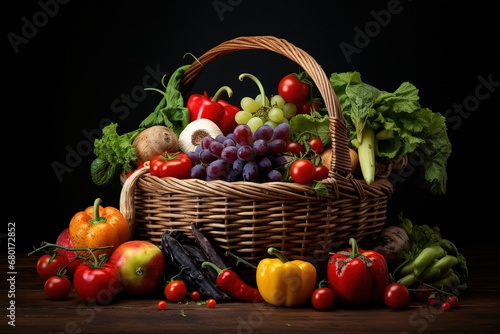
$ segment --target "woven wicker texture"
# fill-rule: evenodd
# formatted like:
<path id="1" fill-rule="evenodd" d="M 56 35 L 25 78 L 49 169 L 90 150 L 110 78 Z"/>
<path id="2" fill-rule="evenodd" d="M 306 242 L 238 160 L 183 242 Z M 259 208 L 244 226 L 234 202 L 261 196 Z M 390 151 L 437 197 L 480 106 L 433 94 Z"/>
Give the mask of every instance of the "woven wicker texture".
<path id="1" fill-rule="evenodd" d="M 134 238 L 149 240 L 159 245 L 165 229 L 183 229 L 190 235 L 192 221 L 206 235 L 221 254 L 228 250 L 255 264 L 262 259 L 268 257 L 267 250 L 271 246 L 280 250 L 290 259 L 307 260 L 317 264 L 326 263 L 330 249 L 346 245 L 350 237 L 356 238 L 360 246 L 368 246 L 378 234 L 385 223 L 388 200 L 393 192 L 393 187 L 386 178 L 379 178 L 369 186 L 364 181 L 354 178 L 350 172 L 351 166 L 349 154 L 346 127 L 337 98 L 325 73 L 310 55 L 285 40 L 270 36 L 252 36 L 238 38 L 224 42 L 205 53 L 194 62 L 184 74 L 180 88 L 185 97 L 205 67 L 212 61 L 232 52 L 251 49 L 269 50 L 287 57 L 295 62 L 308 73 L 323 98 L 329 114 L 333 153 L 329 177 L 322 181 L 328 189 L 329 196 L 319 197 L 312 186 L 285 182 L 260 183 L 248 182 L 206 181 L 195 179 L 158 178 L 150 175 L 147 167 L 135 173 L 124 182 L 120 199 L 120 209 L 129 222 Z"/>

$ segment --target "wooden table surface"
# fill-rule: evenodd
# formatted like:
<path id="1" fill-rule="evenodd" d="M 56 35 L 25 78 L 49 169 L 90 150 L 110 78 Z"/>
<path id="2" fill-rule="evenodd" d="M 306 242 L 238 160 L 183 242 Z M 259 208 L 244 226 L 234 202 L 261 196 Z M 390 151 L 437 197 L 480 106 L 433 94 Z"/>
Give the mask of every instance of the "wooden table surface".
<path id="1" fill-rule="evenodd" d="M 37 255 L 28 256 L 24 253 L 15 255 L 15 274 L 10 274 L 11 270 L 7 268 L 7 254 L 0 255 L 1 280 L 0 285 L 1 302 L 0 333 L 176 333 L 201 331 L 207 333 L 304 333 L 308 332 L 365 333 L 500 333 L 500 291 L 499 246 L 488 246 L 488 249 L 477 247 L 459 248 L 467 260 L 470 273 L 467 289 L 459 296 L 460 302 L 459 308 L 444 312 L 420 302 L 411 302 L 410 307 L 404 310 L 393 310 L 383 307 L 359 309 L 337 308 L 327 311 L 318 311 L 309 306 L 289 308 L 271 306 L 265 303 L 244 303 L 238 302 L 220 303 L 213 309 L 192 302 L 179 304 L 169 303 L 167 310 L 160 311 L 155 307 L 161 295 L 137 299 L 120 296 L 109 306 L 90 306 L 80 301 L 73 291 L 67 300 L 53 301 L 46 299 L 43 290 L 43 283 L 36 273 Z M 7 309 L 13 301 L 16 310 Z M 9 284 L 10 276 L 14 285 Z"/>

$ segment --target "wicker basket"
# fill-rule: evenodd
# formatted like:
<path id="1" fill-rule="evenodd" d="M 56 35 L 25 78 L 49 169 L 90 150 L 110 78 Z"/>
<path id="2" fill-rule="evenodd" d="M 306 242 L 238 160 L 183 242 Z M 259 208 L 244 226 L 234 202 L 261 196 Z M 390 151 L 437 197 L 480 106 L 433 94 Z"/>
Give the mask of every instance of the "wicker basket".
<path id="1" fill-rule="evenodd" d="M 312 186 L 286 182 L 257 183 L 247 182 L 206 181 L 194 179 L 158 178 L 150 175 L 149 170 L 145 168 L 135 173 L 124 182 L 120 200 L 120 209 L 129 222 L 134 238 L 148 240 L 160 246 L 163 233 L 168 229 L 181 229 L 190 234 L 192 221 L 222 255 L 228 250 L 256 265 L 262 258 L 269 257 L 266 250 L 272 246 L 280 250 L 290 259 L 307 260 L 318 266 L 326 262 L 331 250 L 346 245 L 350 237 L 356 238 L 360 246 L 367 248 L 385 225 L 388 200 L 393 192 L 393 187 L 385 177 L 379 178 L 370 185 L 350 174 L 351 163 L 348 149 L 347 130 L 337 98 L 329 81 L 323 70 L 309 54 L 285 40 L 270 36 L 237 37 L 222 43 L 199 57 L 184 74 L 180 88 L 185 97 L 205 67 L 218 58 L 236 51 L 255 49 L 268 50 L 287 57 L 299 65 L 308 73 L 323 98 L 330 117 L 330 128 L 333 152 L 329 177 L 322 181 L 328 189 L 329 195 L 325 197 L 318 196 Z"/>

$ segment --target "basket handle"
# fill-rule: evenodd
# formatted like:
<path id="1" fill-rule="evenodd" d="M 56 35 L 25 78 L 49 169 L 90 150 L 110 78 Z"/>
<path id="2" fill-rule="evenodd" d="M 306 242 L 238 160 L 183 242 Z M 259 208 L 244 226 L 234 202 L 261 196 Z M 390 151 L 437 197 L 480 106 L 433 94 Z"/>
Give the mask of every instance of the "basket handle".
<path id="1" fill-rule="evenodd" d="M 245 36 L 226 41 L 216 46 L 209 50 L 192 63 L 183 76 L 180 83 L 180 91 L 186 96 L 192 89 L 197 78 L 199 77 L 206 66 L 219 57 L 238 51 L 243 50 L 258 49 L 271 51 L 286 57 L 298 64 L 310 76 L 321 95 L 325 103 L 330 120 L 330 129 L 332 149 L 331 171 L 344 176 L 349 174 L 351 170 L 351 162 L 348 143 L 348 130 L 342 114 L 340 104 L 331 84 L 325 73 L 319 64 L 308 53 L 285 40 L 271 36 Z"/>
<path id="2" fill-rule="evenodd" d="M 120 212 L 122 213 L 129 225 L 130 235 L 134 238 L 135 232 L 135 193 L 137 182 L 141 176 L 147 173 L 150 169 L 147 163 L 143 168 L 137 170 L 125 180 L 123 184 L 119 202 Z"/>

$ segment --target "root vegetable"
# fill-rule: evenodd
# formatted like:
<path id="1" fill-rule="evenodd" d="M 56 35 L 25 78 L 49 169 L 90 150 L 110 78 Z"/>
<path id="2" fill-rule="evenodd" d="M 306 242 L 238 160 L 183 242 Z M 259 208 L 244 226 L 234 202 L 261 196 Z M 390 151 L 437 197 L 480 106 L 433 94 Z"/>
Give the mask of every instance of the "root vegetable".
<path id="1" fill-rule="evenodd" d="M 351 173 L 355 173 L 359 165 L 359 161 L 357 151 L 349 147 L 349 151 L 351 162 Z M 322 164 L 326 166 L 330 171 L 331 167 L 331 164 L 332 150 L 333 149 L 329 148 L 325 149 L 321 155 Z"/>
<path id="2" fill-rule="evenodd" d="M 168 153 L 175 153 L 179 151 L 179 141 L 177 136 L 173 130 L 165 126 L 158 125 L 147 128 L 138 134 L 132 144 L 136 150 L 137 159 L 136 163 L 139 165 L 149 160 L 156 155 Z"/>
<path id="3" fill-rule="evenodd" d="M 400 253 L 403 251 L 409 251 L 411 246 L 411 242 L 407 233 L 402 227 L 398 226 L 390 226 L 383 228 L 379 235 L 376 246 L 372 249 L 380 253 L 385 257 L 386 261 L 389 265 L 396 265 L 401 263 L 402 259 Z"/>

